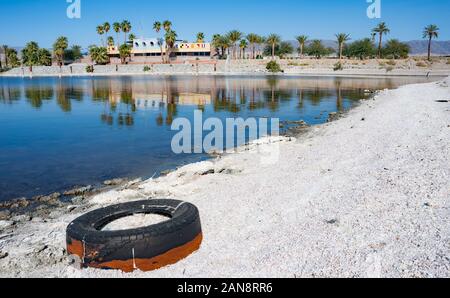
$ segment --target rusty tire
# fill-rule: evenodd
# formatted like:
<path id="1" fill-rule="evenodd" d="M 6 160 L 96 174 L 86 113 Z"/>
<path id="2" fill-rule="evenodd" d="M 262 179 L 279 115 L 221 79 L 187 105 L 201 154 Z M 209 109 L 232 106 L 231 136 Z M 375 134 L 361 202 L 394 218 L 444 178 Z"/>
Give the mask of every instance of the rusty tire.
<path id="1" fill-rule="evenodd" d="M 202 231 L 198 209 L 192 204 L 174 200 L 145 200 L 116 205 L 93 211 L 82 216 L 71 223 L 67 229 L 67 247 L 68 253 L 79 257 L 83 267 L 89 267 L 105 269 L 115 269 L 130 272 L 138 269 L 142 271 L 151 271 L 180 261 L 199 249 L 202 241 Z M 105 226 L 118 219 L 136 214 L 157 214 L 165 216 L 170 220 L 154 225 L 135 229 L 119 231 L 101 231 Z"/>

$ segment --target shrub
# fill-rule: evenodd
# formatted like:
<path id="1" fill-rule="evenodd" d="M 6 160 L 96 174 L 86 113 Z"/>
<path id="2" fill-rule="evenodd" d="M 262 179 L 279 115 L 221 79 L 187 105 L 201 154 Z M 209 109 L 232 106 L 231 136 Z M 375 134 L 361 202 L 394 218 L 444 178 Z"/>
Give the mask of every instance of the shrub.
<path id="1" fill-rule="evenodd" d="M 386 72 L 390 72 L 394 70 L 394 67 L 390 66 L 389 66 L 387 67 L 386 68 Z"/>
<path id="2" fill-rule="evenodd" d="M 325 56 L 332 54 L 335 51 L 331 48 L 328 48 L 323 45 L 322 41 L 318 40 L 314 40 L 308 47 L 306 47 L 305 51 L 309 56 L 313 56 L 319 59 Z"/>
<path id="3" fill-rule="evenodd" d="M 387 65 L 392 66 L 396 66 L 396 62 L 394 60 L 390 60 L 386 62 Z"/>
<path id="4" fill-rule="evenodd" d="M 274 73 L 278 72 L 282 72 L 283 71 L 280 66 L 276 61 L 269 61 L 271 62 L 267 63 L 266 68 L 268 71 Z"/>
<path id="5" fill-rule="evenodd" d="M 371 58 L 375 56 L 376 54 L 376 50 L 374 46 L 374 45 L 370 39 L 367 38 L 362 40 L 358 40 L 348 45 L 345 45 L 344 48 L 343 52 L 344 56 L 349 57 L 353 57 L 358 58 L 362 60 L 367 58 Z"/>
<path id="6" fill-rule="evenodd" d="M 384 57 L 387 57 L 393 59 L 400 59 L 400 58 L 404 59 L 408 58 L 409 52 L 410 52 L 410 48 L 408 44 L 403 43 L 398 40 L 394 39 L 388 41 L 384 48 L 382 49 L 382 53 Z"/>
<path id="7" fill-rule="evenodd" d="M 281 58 L 285 57 L 288 54 L 292 54 L 294 51 L 294 49 L 292 45 L 288 42 L 281 42 L 281 43 L 275 46 L 275 56 L 279 56 Z M 267 45 L 264 49 L 264 55 L 269 56 L 273 55 L 272 54 L 272 47 L 271 45 Z"/>
<path id="8" fill-rule="evenodd" d="M 423 61 L 420 61 L 416 63 L 416 66 L 419 67 L 428 67 L 428 64 Z"/>
<path id="9" fill-rule="evenodd" d="M 336 71 L 338 71 L 343 70 L 343 66 L 341 62 L 336 62 L 338 63 L 334 64 L 333 70 Z"/>
<path id="10" fill-rule="evenodd" d="M 446 64 L 449 65 L 450 63 L 450 59 L 448 59 Z"/>
<path id="11" fill-rule="evenodd" d="M 94 66 L 93 65 L 90 65 L 86 66 L 86 72 L 89 73 L 93 73 L 94 71 Z"/>
<path id="12" fill-rule="evenodd" d="M 144 66 L 143 70 L 144 72 L 148 72 L 152 70 L 151 69 L 150 67 L 146 65 L 147 66 Z"/>

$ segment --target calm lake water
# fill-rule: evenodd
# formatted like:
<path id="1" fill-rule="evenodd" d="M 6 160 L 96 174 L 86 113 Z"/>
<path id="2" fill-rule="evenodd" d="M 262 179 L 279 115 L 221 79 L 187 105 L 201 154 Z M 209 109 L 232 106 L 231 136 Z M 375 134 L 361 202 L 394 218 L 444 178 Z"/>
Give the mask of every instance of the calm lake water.
<path id="1" fill-rule="evenodd" d="M 361 99 L 367 97 L 365 89 L 377 90 L 387 88 L 394 88 L 407 83 L 425 82 L 427 79 L 409 78 L 374 79 L 274 77 L 231 77 L 209 76 L 191 77 L 183 76 L 149 77 L 134 77 L 28 78 L 0 78 L 0 201 L 24 196 L 28 197 L 65 190 L 75 186 L 98 184 L 108 179 L 122 177 L 149 177 L 163 170 L 171 169 L 186 163 L 205 159 L 207 155 L 177 155 L 171 152 L 171 139 L 176 132 L 170 131 L 171 124 L 178 116 L 192 119 L 195 109 L 202 109 L 204 118 L 213 116 L 224 120 L 230 117 L 261 117 L 278 118 L 282 121 L 292 121 L 303 120 L 312 125 L 326 122 L 329 113 L 350 109 Z"/>

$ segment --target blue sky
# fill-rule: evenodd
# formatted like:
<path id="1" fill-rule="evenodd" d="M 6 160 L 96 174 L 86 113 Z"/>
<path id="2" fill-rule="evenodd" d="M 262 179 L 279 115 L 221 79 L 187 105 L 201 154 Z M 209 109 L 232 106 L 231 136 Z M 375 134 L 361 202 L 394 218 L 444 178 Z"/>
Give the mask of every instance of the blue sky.
<path id="1" fill-rule="evenodd" d="M 312 38 L 333 39 L 336 32 L 349 32 L 354 40 L 370 35 L 370 29 L 380 21 L 386 21 L 391 29 L 390 37 L 404 40 L 421 39 L 421 32 L 424 26 L 433 23 L 441 27 L 440 40 L 450 40 L 450 0 L 382 0 L 382 20 L 370 20 L 366 14 L 367 5 L 366 0 L 227 0 L 220 1 L 194 0 L 189 1 L 171 0 L 167 1 L 155 0 L 81 0 L 81 19 L 70 19 L 66 17 L 67 0 L 0 0 L 0 44 L 7 44 L 11 46 L 21 46 L 32 39 L 44 47 L 50 47 L 54 40 L 61 35 L 67 36 L 71 44 L 79 44 L 85 47 L 100 41 L 95 31 L 97 25 L 106 21 L 112 22 L 127 19 L 132 23 L 134 35 L 150 37 L 155 35 L 152 31 L 153 21 L 168 19 L 172 21 L 180 39 L 192 40 L 197 32 L 204 32 L 209 39 L 212 34 L 225 32 L 233 29 L 261 34 L 278 33 L 285 39 L 291 39 L 298 34 L 307 34 Z"/>

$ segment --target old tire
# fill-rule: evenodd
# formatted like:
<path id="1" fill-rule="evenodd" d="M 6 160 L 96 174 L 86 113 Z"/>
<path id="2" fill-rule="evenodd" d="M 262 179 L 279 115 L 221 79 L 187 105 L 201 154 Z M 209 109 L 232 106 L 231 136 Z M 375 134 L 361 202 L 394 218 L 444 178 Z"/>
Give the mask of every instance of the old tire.
<path id="1" fill-rule="evenodd" d="M 145 200 L 116 205 L 93 211 L 82 216 L 71 223 L 67 229 L 67 249 L 69 254 L 78 256 L 81 260 L 82 266 L 105 269 L 117 269 L 126 272 L 131 272 L 138 269 L 142 271 L 151 271 L 180 261 L 199 249 L 202 241 L 202 229 L 198 209 L 192 204 L 174 200 Z M 136 214 L 156 214 L 167 216 L 170 220 L 154 225 L 135 229 L 119 231 L 101 231 L 106 225 L 118 219 L 130 216 Z"/>

